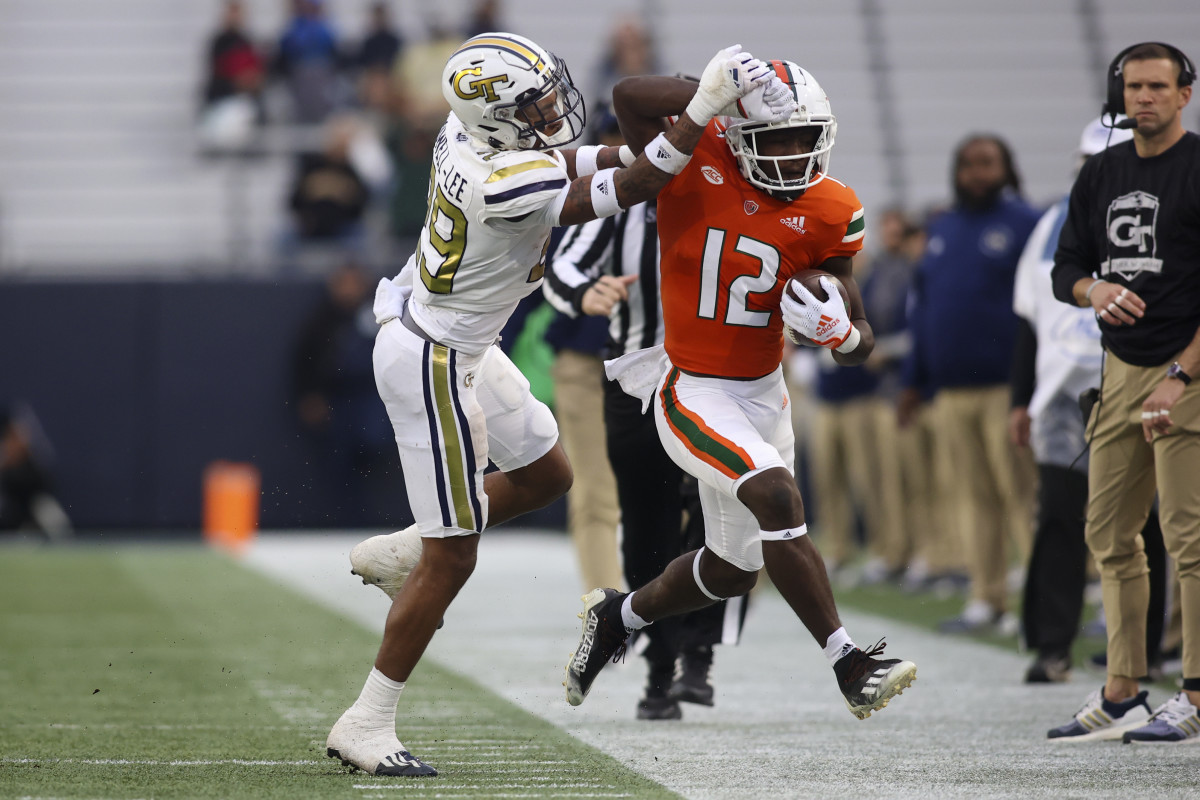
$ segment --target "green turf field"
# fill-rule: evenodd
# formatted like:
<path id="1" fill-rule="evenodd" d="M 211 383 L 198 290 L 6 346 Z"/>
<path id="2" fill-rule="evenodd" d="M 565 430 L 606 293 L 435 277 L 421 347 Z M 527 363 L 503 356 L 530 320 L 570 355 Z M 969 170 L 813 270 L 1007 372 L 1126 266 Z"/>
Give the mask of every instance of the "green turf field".
<path id="1" fill-rule="evenodd" d="M 324 755 L 324 737 L 335 719 L 357 695 L 378 642 L 376 635 L 206 549 L 196 546 L 42 548 L 0 547 L 0 798 L 364 798 L 397 796 L 397 779 L 378 779 L 344 768 Z M 677 797 L 672 793 L 457 674 L 422 663 L 405 697 L 404 744 L 444 772 L 439 778 L 400 781 L 413 795 L 446 797 Z"/>

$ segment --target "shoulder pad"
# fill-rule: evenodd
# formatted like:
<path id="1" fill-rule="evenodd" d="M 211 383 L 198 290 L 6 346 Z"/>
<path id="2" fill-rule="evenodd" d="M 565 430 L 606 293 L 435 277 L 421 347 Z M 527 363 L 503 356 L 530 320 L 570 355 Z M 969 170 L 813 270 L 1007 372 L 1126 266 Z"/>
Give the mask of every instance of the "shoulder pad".
<path id="1" fill-rule="evenodd" d="M 514 217 L 529 213 L 544 205 L 557 195 L 568 182 L 567 173 L 557 154 L 539 151 L 501 151 L 487 160 L 490 170 L 481 187 L 485 206 L 484 217 Z"/>

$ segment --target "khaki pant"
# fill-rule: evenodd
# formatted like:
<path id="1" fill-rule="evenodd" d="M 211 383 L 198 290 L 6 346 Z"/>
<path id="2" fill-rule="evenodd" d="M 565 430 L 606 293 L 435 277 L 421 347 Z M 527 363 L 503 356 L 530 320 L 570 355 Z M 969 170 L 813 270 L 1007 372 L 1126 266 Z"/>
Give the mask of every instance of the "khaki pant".
<path id="1" fill-rule="evenodd" d="M 1092 436 L 1086 537 L 1088 545 L 1099 566 L 1108 632 L 1108 674 L 1136 679 L 1146 674 L 1145 630 L 1149 591 L 1148 568 L 1140 533 L 1157 493 L 1165 547 L 1177 565 L 1180 587 L 1178 601 L 1182 614 L 1183 678 L 1200 679 L 1200 385 L 1190 385 L 1170 413 L 1174 424 L 1169 434 L 1156 436 L 1152 444 L 1145 442 L 1141 425 L 1141 405 L 1163 378 L 1167 365 L 1145 368 L 1129 365 L 1107 354 L 1102 388 L 1103 398 L 1091 416 Z"/>
<path id="2" fill-rule="evenodd" d="M 1010 389 L 1005 385 L 971 388 L 943 389 L 935 397 L 933 412 L 935 446 L 939 462 L 937 469 L 940 491 L 949 504 L 949 521 L 960 534 L 971 584 L 971 599 L 986 602 L 995 612 L 1007 609 L 1007 574 L 1010 561 L 1010 541 L 1022 563 L 1027 562 L 1032 536 L 1032 507 L 1035 470 L 1030 453 L 1019 454 L 1009 442 L 1007 424 L 1010 407 Z"/>
<path id="3" fill-rule="evenodd" d="M 844 564 L 854 557 L 857 548 L 853 536 L 856 510 L 861 511 L 868 538 L 868 545 L 873 555 L 879 555 L 875 546 L 876 533 L 880 528 L 880 508 L 877 497 L 875 465 L 878 457 L 875 451 L 872 401 L 867 398 L 838 404 L 818 403 L 812 432 L 810 473 L 816 497 L 817 530 L 823 555 L 834 564 Z"/>
<path id="4" fill-rule="evenodd" d="M 875 460 L 877 471 L 876 501 L 878 506 L 877 528 L 874 532 L 876 550 L 890 571 L 903 570 L 916 553 L 917 532 L 914 524 L 927 526 L 930 509 L 925 498 L 917 497 L 906 473 L 909 461 L 916 459 L 918 455 L 904 452 L 918 446 L 918 441 L 912 426 L 902 431 L 898 426 L 894 404 L 888 399 L 876 398 L 869 402 L 876 451 Z M 922 479 L 929 465 L 922 465 L 916 469 Z"/>
<path id="5" fill-rule="evenodd" d="M 601 358 L 565 349 L 558 354 L 552 368 L 555 396 L 555 412 L 563 445 L 572 464 L 575 480 L 567 497 L 568 527 L 577 556 L 584 589 L 622 586 L 622 575 L 619 559 L 618 528 L 620 517 L 615 481 L 607 455 L 603 408 L 604 367 Z"/>
<path id="6" fill-rule="evenodd" d="M 926 404 L 921 406 L 913 423 L 897 433 L 899 453 L 906 497 L 904 510 L 907 518 L 907 527 L 911 532 L 916 556 L 924 560 L 930 575 L 941 575 L 965 570 L 962 540 L 957 523 L 953 520 L 948 499 L 944 494 L 944 488 L 953 482 L 953 467 L 939 459 L 934 434 L 934 415 L 932 406 Z"/>

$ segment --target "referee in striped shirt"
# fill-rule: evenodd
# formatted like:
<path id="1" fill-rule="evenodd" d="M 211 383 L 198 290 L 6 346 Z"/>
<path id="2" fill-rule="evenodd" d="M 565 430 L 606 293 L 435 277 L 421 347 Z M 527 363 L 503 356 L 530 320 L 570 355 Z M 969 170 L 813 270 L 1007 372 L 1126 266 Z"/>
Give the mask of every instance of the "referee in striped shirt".
<path id="1" fill-rule="evenodd" d="M 551 257 L 543 288 L 547 300 L 559 311 L 571 317 L 602 316 L 610 318 L 607 359 L 662 343 L 664 334 L 658 287 L 659 250 L 654 200 L 630 207 L 617 215 L 569 228 Z M 675 557 L 704 545 L 704 528 L 696 483 L 664 453 L 652 414 L 643 414 L 640 401 L 624 393 L 615 381 L 605 381 L 604 414 L 608 456 L 616 478 L 623 532 L 621 547 L 625 577 L 630 589 L 637 589 L 661 573 Z M 650 669 L 645 697 L 638 703 L 637 718 L 651 720 L 680 719 L 680 701 L 712 706 L 714 693 L 710 677 L 713 644 L 738 642 L 746 610 L 746 597 L 742 595 L 680 617 L 665 618 L 644 630 L 650 642 L 643 652 Z M 621 145 L 615 118 L 606 114 L 597 126 L 604 145 Z"/>

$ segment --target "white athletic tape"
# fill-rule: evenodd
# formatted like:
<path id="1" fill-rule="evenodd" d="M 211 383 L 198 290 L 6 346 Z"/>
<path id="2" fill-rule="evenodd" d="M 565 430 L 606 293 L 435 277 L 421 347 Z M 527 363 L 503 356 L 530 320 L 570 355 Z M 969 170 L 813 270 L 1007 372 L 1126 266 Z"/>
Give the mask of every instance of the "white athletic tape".
<path id="1" fill-rule="evenodd" d="M 693 573 L 695 582 L 703 594 L 713 601 L 719 602 L 725 599 L 712 593 L 705 585 L 700 576 L 700 561 L 704 548 L 700 548 L 697 552 L 693 564 Z"/>
<path id="2" fill-rule="evenodd" d="M 597 172 L 592 176 L 591 189 L 591 198 L 594 210 L 598 218 L 610 217 L 622 210 L 617 197 L 614 176 L 617 168 L 609 168 Z"/>
<path id="3" fill-rule="evenodd" d="M 597 171 L 598 167 L 597 162 L 598 154 L 604 147 L 597 145 L 580 146 L 576 151 L 575 160 L 575 168 L 577 177 L 582 177 L 592 175 Z"/>
<path id="4" fill-rule="evenodd" d="M 807 525 L 803 524 L 795 528 L 787 529 L 776 531 L 770 531 L 760 530 L 760 538 L 764 541 L 784 541 L 796 539 L 807 534 Z"/>
<path id="5" fill-rule="evenodd" d="M 852 326 L 849 334 L 842 344 L 835 348 L 838 352 L 845 353 L 853 352 L 859 345 L 861 341 L 861 334 L 858 329 Z"/>
<path id="6" fill-rule="evenodd" d="M 645 147 L 645 154 L 652 164 L 659 169 L 672 175 L 677 175 L 684 169 L 692 158 L 691 154 L 684 154 L 673 146 L 667 139 L 664 133 L 660 133 Z"/>

